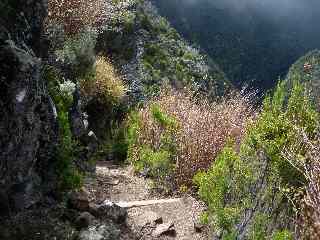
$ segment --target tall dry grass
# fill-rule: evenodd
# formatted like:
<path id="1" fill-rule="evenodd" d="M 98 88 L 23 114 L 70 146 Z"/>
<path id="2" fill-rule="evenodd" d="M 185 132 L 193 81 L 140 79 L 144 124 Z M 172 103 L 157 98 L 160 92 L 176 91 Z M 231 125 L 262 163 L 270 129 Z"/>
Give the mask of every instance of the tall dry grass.
<path id="1" fill-rule="evenodd" d="M 99 103 L 107 105 L 118 104 L 125 95 L 127 90 L 123 80 L 114 67 L 114 66 L 108 58 L 102 57 L 100 56 L 96 58 L 94 76 L 89 75 L 89 77 L 84 79 L 80 80 L 80 88 L 82 95 L 88 98 L 95 98 Z"/>
<path id="2" fill-rule="evenodd" d="M 294 154 L 295 150 L 293 149 L 285 150 L 283 154 L 286 159 L 297 169 L 303 174 L 307 182 L 302 192 L 303 196 L 300 201 L 300 206 L 297 206 L 298 212 L 297 211 L 295 235 L 296 235 L 298 239 L 306 239 L 315 240 L 320 239 L 320 153 L 319 136 L 317 142 L 312 142 L 306 135 L 303 130 L 299 129 L 297 131 L 298 140 L 294 148 L 305 149 L 306 153 L 305 159 L 300 156 Z"/>
<path id="3" fill-rule="evenodd" d="M 207 170 L 217 155 L 227 143 L 229 139 L 239 143 L 245 132 L 245 128 L 247 121 L 253 117 L 255 112 L 251 103 L 251 97 L 250 93 L 245 96 L 237 92 L 233 92 L 220 101 L 211 103 L 204 98 L 200 100 L 194 98 L 190 92 L 179 92 L 171 90 L 167 90 L 154 102 L 150 104 L 140 112 L 142 129 L 139 132 L 140 142 L 154 146 L 161 144 L 160 137 L 163 129 L 155 124 L 150 113 L 152 104 L 156 103 L 168 115 L 174 117 L 177 121 L 179 126 L 175 135 L 175 141 L 177 148 L 175 163 L 176 164 L 175 173 L 176 184 L 190 186 L 192 183 L 192 179 L 198 170 Z"/>
<path id="4" fill-rule="evenodd" d="M 106 9 L 106 0 L 48 0 L 48 14 L 46 24 L 49 25 L 59 25 L 63 26 L 66 34 L 70 35 L 75 34 L 81 31 L 85 27 L 91 27 L 95 25 L 105 13 Z"/>

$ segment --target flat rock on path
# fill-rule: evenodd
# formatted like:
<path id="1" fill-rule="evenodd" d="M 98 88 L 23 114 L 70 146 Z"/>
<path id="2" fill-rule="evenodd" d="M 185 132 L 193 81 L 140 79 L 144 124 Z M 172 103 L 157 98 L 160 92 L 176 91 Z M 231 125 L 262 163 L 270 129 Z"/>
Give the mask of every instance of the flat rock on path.
<path id="1" fill-rule="evenodd" d="M 141 239 L 142 240 L 150 240 L 157 239 L 164 240 L 168 239 L 187 240 L 201 240 L 208 239 L 207 230 L 199 232 L 195 230 L 194 225 L 201 213 L 205 208 L 204 204 L 189 196 L 183 197 L 177 200 L 167 202 L 168 197 L 160 197 L 166 201 L 159 203 L 150 200 L 159 200 L 152 194 L 150 180 L 134 175 L 132 167 L 128 166 L 121 166 L 108 162 L 97 162 L 96 178 L 87 178 L 85 186 L 89 193 L 89 198 L 96 203 L 102 203 L 105 199 L 116 203 L 121 202 L 133 202 L 145 200 L 148 203 L 157 203 L 144 206 L 132 207 L 128 209 L 127 228 L 122 233 L 120 239 L 127 240 Z M 159 234 L 160 231 L 164 230 L 169 225 L 168 231 L 173 224 L 175 234 Z"/>

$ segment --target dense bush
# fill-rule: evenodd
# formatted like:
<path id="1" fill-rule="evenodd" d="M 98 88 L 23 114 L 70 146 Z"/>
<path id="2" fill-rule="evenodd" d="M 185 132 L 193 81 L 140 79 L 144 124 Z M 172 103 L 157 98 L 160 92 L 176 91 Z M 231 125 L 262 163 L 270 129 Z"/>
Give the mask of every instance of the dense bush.
<path id="1" fill-rule="evenodd" d="M 62 25 L 66 34 L 70 35 L 75 34 L 80 32 L 86 27 L 93 27 L 102 18 L 106 11 L 106 2 L 102 0 L 48 0 L 48 10 L 47 25 Z"/>
<path id="2" fill-rule="evenodd" d="M 125 160 L 127 156 L 127 143 L 125 140 L 123 123 L 121 123 L 125 117 L 128 108 L 126 100 L 126 96 L 127 90 L 123 80 L 109 59 L 102 57 L 97 57 L 92 71 L 79 80 L 80 90 L 83 100 L 84 109 L 89 114 L 89 126 L 96 134 L 100 141 L 100 145 L 98 150 L 93 156 L 92 160 L 114 159 L 119 160 Z"/>
<path id="3" fill-rule="evenodd" d="M 320 163 L 319 158 L 320 154 L 319 141 L 319 136 L 314 140 L 310 140 L 304 129 L 297 129 L 297 135 L 298 141 L 289 149 L 285 149 L 283 155 L 293 167 L 299 170 L 304 176 L 307 182 L 303 189 L 303 196 L 297 206 L 299 211 L 296 217 L 296 225 L 297 238 L 302 239 L 313 239 L 315 240 L 320 238 L 320 231 L 319 227 L 320 219 L 320 214 L 319 209 L 320 201 Z M 306 152 L 304 156 L 297 154 L 302 145 L 305 148 Z"/>
<path id="4" fill-rule="evenodd" d="M 128 159 L 134 166 L 136 171 L 152 177 L 156 179 L 158 183 L 158 187 L 167 190 L 170 188 L 173 178 L 173 171 L 175 166 L 176 150 L 177 146 L 176 139 L 179 127 L 176 120 L 163 111 L 157 103 L 151 103 L 139 112 L 132 112 L 129 117 L 128 124 L 127 137 L 129 146 L 128 147 Z"/>
<path id="5" fill-rule="evenodd" d="M 55 158 L 57 175 L 59 176 L 59 189 L 64 190 L 78 188 L 82 185 L 82 174 L 78 170 L 75 164 L 75 162 L 79 148 L 79 144 L 73 137 L 71 131 L 69 117 L 69 110 L 72 104 L 73 100 L 72 94 L 76 85 L 71 82 L 61 82 L 59 78 L 59 73 L 54 67 L 46 66 L 43 72 L 45 78 L 46 78 L 50 95 L 56 107 L 57 112 L 57 116 L 59 131 L 59 140 L 56 152 Z"/>
<path id="6" fill-rule="evenodd" d="M 98 57 L 95 62 L 94 73 L 90 73 L 87 76 L 80 80 L 80 88 L 83 95 L 84 96 L 89 99 L 92 98 L 96 99 L 100 104 L 109 106 L 114 104 L 117 105 L 125 95 L 126 91 L 123 81 L 120 76 L 115 69 L 111 62 L 106 58 L 102 57 Z"/>
<path id="7" fill-rule="evenodd" d="M 95 53 L 95 49 L 97 34 L 93 29 L 87 28 L 79 33 L 69 38 L 63 43 L 63 47 L 61 49 L 57 49 L 55 52 L 58 62 L 60 62 L 64 69 L 68 78 L 75 80 L 82 77 L 92 71 L 93 66 L 96 59 Z"/>
<path id="8" fill-rule="evenodd" d="M 262 112 L 256 121 L 249 126 L 245 137 L 241 144 L 239 152 L 235 150 L 233 146 L 229 146 L 224 149 L 207 172 L 201 172 L 196 175 L 195 181 L 199 188 L 199 195 L 208 205 L 208 220 L 218 234 L 224 239 L 293 239 L 282 231 L 293 230 L 292 220 L 297 209 L 295 204 L 299 201 L 297 195 L 306 182 L 305 176 L 288 162 L 282 155 L 283 150 L 297 144 L 297 128 L 303 128 L 309 138 L 315 139 L 319 117 L 311 103 L 303 85 L 295 84 L 288 97 L 285 88 L 285 83 L 280 83 L 273 96 L 265 99 Z M 305 156 L 305 147 L 302 145 L 296 149 L 295 154 Z"/>
<path id="9" fill-rule="evenodd" d="M 239 142 L 244 132 L 246 121 L 252 116 L 253 112 L 250 103 L 250 99 L 242 96 L 235 92 L 227 99 L 225 99 L 218 103 L 210 103 L 205 100 L 198 100 L 193 97 L 191 93 L 181 93 L 169 90 L 156 100 L 148 105 L 144 108 L 130 117 L 128 134 L 129 138 L 129 158 L 140 172 L 145 167 L 151 169 L 153 165 L 146 161 L 153 159 L 157 162 L 161 161 L 167 166 L 164 172 L 168 175 L 174 174 L 175 182 L 179 185 L 191 185 L 193 175 L 200 169 L 207 169 L 214 159 L 216 155 L 224 146 L 230 137 Z"/>

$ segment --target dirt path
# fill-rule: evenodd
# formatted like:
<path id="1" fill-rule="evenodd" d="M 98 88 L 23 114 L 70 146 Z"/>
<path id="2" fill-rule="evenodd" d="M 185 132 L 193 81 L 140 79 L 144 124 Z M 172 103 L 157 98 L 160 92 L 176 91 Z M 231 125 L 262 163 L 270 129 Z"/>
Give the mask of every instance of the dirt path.
<path id="1" fill-rule="evenodd" d="M 197 240 L 208 239 L 206 230 L 204 229 L 199 233 L 195 231 L 194 224 L 204 208 L 203 204 L 199 202 L 191 196 L 183 196 L 175 202 L 158 204 L 140 207 L 128 208 L 127 228 L 123 230 L 121 239 L 128 239 L 132 240 L 137 239 L 147 240 L 156 239 L 164 240 L 166 239 L 189 240 Z M 171 197 L 156 196 L 152 192 L 150 186 L 150 180 L 136 176 L 130 166 L 122 166 L 116 165 L 111 162 L 98 162 L 96 172 L 96 178 L 89 178 L 86 182 L 86 187 L 89 191 L 91 200 L 98 203 L 109 200 L 115 203 L 141 200 L 145 200 L 166 199 Z M 157 229 L 161 227 L 153 221 L 162 217 L 163 224 L 172 223 L 174 230 L 168 235 L 157 235 Z"/>

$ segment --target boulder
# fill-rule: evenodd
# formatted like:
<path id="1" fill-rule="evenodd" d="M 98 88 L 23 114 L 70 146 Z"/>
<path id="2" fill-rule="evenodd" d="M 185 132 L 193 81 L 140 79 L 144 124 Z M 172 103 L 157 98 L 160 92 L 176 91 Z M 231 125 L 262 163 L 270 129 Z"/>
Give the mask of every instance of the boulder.
<path id="1" fill-rule="evenodd" d="M 157 226 L 155 230 L 153 231 L 152 236 L 155 237 L 160 237 L 160 236 L 165 234 L 166 235 L 175 235 L 176 233 L 173 222 L 167 222 L 169 223 L 164 223 Z"/>
<path id="2" fill-rule="evenodd" d="M 91 225 L 92 225 L 94 219 L 94 215 L 93 217 L 89 212 L 85 212 L 81 213 L 77 218 L 76 217 L 75 224 L 78 229 L 87 228 Z"/>
<path id="3" fill-rule="evenodd" d="M 163 222 L 163 221 L 162 217 L 157 214 L 156 212 L 151 211 L 148 211 L 144 212 L 140 215 L 135 218 L 135 223 L 137 226 L 137 228 L 142 229 L 148 226 L 153 227 L 157 226 L 155 225 L 157 224 L 162 224 Z"/>
<path id="4" fill-rule="evenodd" d="M 116 240 L 120 239 L 120 230 L 117 229 L 114 225 L 110 224 L 107 225 L 93 226 L 86 230 L 82 230 L 79 235 L 79 240 Z"/>
<path id="5" fill-rule="evenodd" d="M 127 222 L 126 221 L 127 215 L 127 211 L 126 209 L 121 207 L 114 203 L 109 201 L 105 201 L 103 204 L 97 205 L 91 204 L 90 207 L 90 213 L 94 215 L 95 217 L 114 221 L 114 222 L 119 224 Z"/>
<path id="6" fill-rule="evenodd" d="M 75 191 L 71 193 L 70 194 L 68 201 L 68 203 L 69 207 L 80 211 L 88 211 L 89 209 L 89 193 L 84 189 L 80 189 L 82 190 Z"/>

